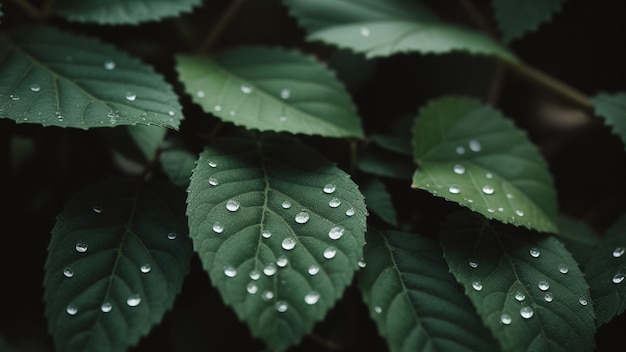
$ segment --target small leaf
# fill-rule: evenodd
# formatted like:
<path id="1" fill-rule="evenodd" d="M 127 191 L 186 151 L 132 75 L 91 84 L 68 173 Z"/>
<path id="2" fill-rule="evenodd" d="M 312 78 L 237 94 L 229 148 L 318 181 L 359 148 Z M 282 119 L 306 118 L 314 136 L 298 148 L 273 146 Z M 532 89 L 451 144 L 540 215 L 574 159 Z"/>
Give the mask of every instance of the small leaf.
<path id="1" fill-rule="evenodd" d="M 369 0 L 364 2 L 356 0 L 317 0 L 313 6 L 306 0 L 284 0 L 292 13 L 309 31 L 309 40 L 316 40 L 364 54 L 368 57 L 385 57 L 400 53 L 414 52 L 425 54 L 431 53 L 440 54 L 455 51 L 461 51 L 474 54 L 495 56 L 504 61 L 516 62 L 517 58 L 505 48 L 480 32 L 439 21 L 422 6 L 403 0 Z"/>
<path id="2" fill-rule="evenodd" d="M 155 126 L 148 126 L 138 125 L 136 126 L 128 126 L 127 129 L 129 134 L 141 151 L 146 160 L 152 160 L 163 141 L 166 134 L 167 130 L 161 127 Z"/>
<path id="3" fill-rule="evenodd" d="M 285 136 L 262 136 L 255 138 L 223 138 L 215 142 L 201 154 L 194 171 L 188 191 L 188 212 L 190 229 L 195 249 L 226 304 L 232 306 L 239 317 L 249 325 L 253 335 L 262 338 L 271 349 L 281 351 L 297 343 L 334 304 L 351 280 L 362 254 L 365 226 L 365 206 L 363 197 L 347 175 L 313 150 Z"/>
<path id="4" fill-rule="evenodd" d="M 595 330 L 593 306 L 587 285 L 576 263 L 560 242 L 553 237 L 540 237 L 526 230 L 489 222 L 483 218 L 471 213 L 457 213 L 449 217 L 442 227 L 441 238 L 445 258 L 458 282 L 465 286 L 465 291 L 485 323 L 505 351 L 593 351 Z"/>
<path id="5" fill-rule="evenodd" d="M 397 215 L 390 195 L 386 189 L 384 183 L 377 179 L 373 179 L 364 186 L 362 191 L 365 197 L 368 208 L 371 212 L 379 216 L 383 221 L 397 228 Z"/>
<path id="6" fill-rule="evenodd" d="M 557 236 L 578 263 L 581 268 L 584 268 L 590 258 L 598 243 L 598 238 L 594 233 L 591 228 L 583 222 L 563 217 L 559 217 L 558 222 L 559 232 Z"/>
<path id="7" fill-rule="evenodd" d="M 130 181 L 112 180 L 90 186 L 71 200 L 59 215 L 49 244 L 44 283 L 45 289 L 46 314 L 57 351 L 76 351 L 99 350 L 121 351 L 134 344 L 156 324 L 173 304 L 189 268 L 191 243 L 186 234 L 183 192 L 168 184 L 154 182 L 145 184 Z"/>
<path id="8" fill-rule="evenodd" d="M 413 140 L 415 157 L 419 166 L 413 177 L 413 187 L 426 190 L 438 196 L 458 203 L 491 219 L 546 232 L 557 232 L 556 217 L 556 197 L 551 175 L 544 160 L 537 149 L 523 133 L 497 111 L 472 99 L 459 97 L 445 97 L 432 102 L 422 109 L 415 123 Z"/>
<path id="9" fill-rule="evenodd" d="M 622 313 L 626 310 L 626 283 L 624 280 L 626 273 L 626 255 L 624 255 L 626 250 L 626 215 L 624 215 L 609 229 L 606 236 L 600 242 L 587 265 L 585 272 L 590 288 L 592 297 L 595 303 L 595 308 L 597 320 L 596 325 L 600 326 L 608 322 L 615 316 Z"/>
<path id="10" fill-rule="evenodd" d="M 362 137 L 363 133 L 358 116 L 350 97 L 344 87 L 328 69 L 312 58 L 303 54 L 276 48 L 244 47 L 218 53 L 212 59 L 183 55 L 177 57 L 177 69 L 187 92 L 198 105 L 222 120 L 251 129 L 257 129 L 263 131 L 281 131 L 330 137 Z"/>
<path id="11" fill-rule="evenodd" d="M 441 249 L 429 240 L 414 234 L 390 231 L 383 233 L 369 228 L 363 266 L 358 276 L 361 291 L 381 334 L 385 337 L 391 351 L 496 351 L 498 345 L 477 316 L 471 303 L 463 293 L 462 289 L 455 281 L 441 255 Z"/>
<path id="12" fill-rule="evenodd" d="M 177 149 L 173 149 L 162 152 L 160 159 L 163 170 L 168 177 L 174 184 L 183 189 L 187 189 L 189 185 L 189 181 L 197 158 L 197 155 L 185 150 Z"/>
<path id="13" fill-rule="evenodd" d="M 595 96 L 591 101 L 592 104 L 595 110 L 595 114 L 605 119 L 605 124 L 606 124 L 612 128 L 614 134 L 620 137 L 626 148 L 626 92 L 619 92 L 614 94 L 602 93 Z"/>
<path id="14" fill-rule="evenodd" d="M 138 24 L 142 22 L 159 20 L 168 17 L 173 17 L 185 12 L 190 12 L 193 8 L 201 4 L 202 0 L 179 0 L 175 1 L 165 0 L 109 0 L 104 2 L 99 0 L 66 0 L 55 3 L 54 7 L 54 11 L 64 17 L 71 21 L 89 23 L 117 25 L 126 24 Z"/>
<path id="15" fill-rule="evenodd" d="M 363 172 L 382 177 L 386 177 L 410 182 L 414 168 L 414 163 L 410 158 L 387 151 L 374 145 L 370 145 L 359 153 L 359 158 L 357 164 L 358 169 Z"/>
<path id="16" fill-rule="evenodd" d="M 111 46 L 90 38 L 76 35 L 43 25 L 19 26 L 0 34 L 0 55 L 4 58 L 0 64 L 0 118 L 9 118 L 21 123 L 30 123 L 87 129 L 93 127 L 145 124 L 177 128 L 182 118 L 181 108 L 170 85 L 150 67 Z"/>
<path id="17" fill-rule="evenodd" d="M 505 42 L 509 42 L 514 39 L 521 37 L 527 32 L 536 30 L 540 24 L 549 21 L 554 14 L 560 11 L 565 0 L 493 0 L 493 5 L 498 26 L 502 32 Z"/>
<path id="18" fill-rule="evenodd" d="M 411 140 L 410 136 L 406 136 L 380 135 L 376 134 L 371 136 L 371 139 L 378 145 L 384 149 L 403 155 L 411 157 L 413 156 L 413 152 L 411 144 Z"/>

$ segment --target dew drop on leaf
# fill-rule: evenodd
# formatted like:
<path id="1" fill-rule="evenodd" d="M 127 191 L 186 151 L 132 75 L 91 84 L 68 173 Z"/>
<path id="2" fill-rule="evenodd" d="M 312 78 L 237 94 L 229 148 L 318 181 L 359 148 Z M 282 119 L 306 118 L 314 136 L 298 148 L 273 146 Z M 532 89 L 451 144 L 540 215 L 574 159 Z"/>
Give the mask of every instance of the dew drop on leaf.
<path id="1" fill-rule="evenodd" d="M 481 151 L 482 148 L 480 142 L 477 140 L 470 140 L 468 144 L 470 150 L 474 152 L 477 152 Z"/>
<path id="2" fill-rule="evenodd" d="M 104 64 L 104 68 L 107 70 L 114 70 L 116 66 L 116 63 L 114 61 L 110 60 L 105 60 Z"/>
<path id="3" fill-rule="evenodd" d="M 212 229 L 214 232 L 219 234 L 223 232 L 224 231 L 224 227 L 221 223 L 217 222 L 213 225 Z"/>
<path id="4" fill-rule="evenodd" d="M 350 209 L 347 209 L 345 214 L 350 217 L 354 215 L 356 212 L 357 211 L 353 208 L 348 208 Z"/>
<path id="5" fill-rule="evenodd" d="M 465 148 L 461 146 L 457 147 L 456 148 L 456 153 L 459 155 L 461 155 L 465 153 Z"/>
<path id="6" fill-rule="evenodd" d="M 333 240 L 336 240 L 340 239 L 343 235 L 345 230 L 343 227 L 339 226 L 334 226 L 336 227 L 331 228 L 328 234 L 329 238 Z"/>
<path id="7" fill-rule="evenodd" d="M 268 290 L 268 291 L 263 292 L 262 297 L 265 300 L 271 300 L 274 296 L 273 292 Z"/>
<path id="8" fill-rule="evenodd" d="M 205 96 L 205 92 L 203 91 L 197 91 L 196 96 L 199 98 L 204 98 Z"/>
<path id="9" fill-rule="evenodd" d="M 519 210 L 515 210 L 516 215 L 520 216 L 520 217 L 524 216 L 524 212 L 523 211 L 518 209 Z"/>
<path id="10" fill-rule="evenodd" d="M 241 92 L 245 94 L 250 94 L 252 91 L 252 87 L 248 85 L 242 84 L 240 87 Z"/>
<path id="11" fill-rule="evenodd" d="M 77 314 L 78 313 L 78 309 L 75 305 L 71 304 L 67 306 L 66 310 L 67 314 L 72 315 L 72 316 Z"/>
<path id="12" fill-rule="evenodd" d="M 495 211 L 495 209 L 491 208 L 489 208 L 486 210 L 490 213 L 494 213 Z"/>
<path id="13" fill-rule="evenodd" d="M 329 201 L 328 205 L 332 208 L 336 208 L 340 206 L 341 205 L 341 201 L 337 198 L 333 198 Z"/>
<path id="14" fill-rule="evenodd" d="M 267 276 L 272 276 L 276 273 L 277 269 L 276 265 L 272 263 L 263 268 L 263 273 Z"/>
<path id="15" fill-rule="evenodd" d="M 479 266 L 478 262 L 473 259 L 470 259 L 468 263 L 469 266 L 474 269 L 478 267 Z"/>
<path id="16" fill-rule="evenodd" d="M 136 100 L 136 94 L 135 94 L 131 92 L 127 92 L 125 96 L 126 100 L 131 101 L 131 102 Z"/>
<path id="17" fill-rule="evenodd" d="M 521 293 L 523 292 L 518 291 L 514 296 L 514 297 L 517 301 L 521 302 L 526 298 L 525 294 Z"/>
<path id="18" fill-rule="evenodd" d="M 261 235 L 262 235 L 263 238 L 267 239 L 271 237 L 272 235 L 270 231 L 268 230 L 263 230 Z"/>
<path id="19" fill-rule="evenodd" d="M 315 275 L 319 273 L 320 269 L 319 265 L 313 264 L 311 265 L 310 265 L 307 271 L 310 275 Z"/>
<path id="20" fill-rule="evenodd" d="M 103 208 L 101 206 L 95 205 L 92 208 L 93 212 L 97 214 L 101 214 L 103 212 Z"/>
<path id="21" fill-rule="evenodd" d="M 507 325 L 511 324 L 512 320 L 511 316 L 507 314 L 502 314 L 500 318 L 501 323 L 505 325 Z"/>
<path id="22" fill-rule="evenodd" d="M 33 92 L 39 92 L 41 89 L 40 85 L 36 83 L 34 83 L 30 85 L 30 90 Z"/>
<path id="23" fill-rule="evenodd" d="M 374 311 L 378 314 L 382 313 L 382 308 L 379 306 L 375 306 L 374 309 Z"/>
<path id="24" fill-rule="evenodd" d="M 567 274 L 569 271 L 569 267 L 565 264 L 560 264 L 558 267 L 559 272 L 562 274 Z"/>
<path id="25" fill-rule="evenodd" d="M 523 318 L 528 319 L 530 319 L 534 314 L 534 312 L 532 308 L 530 307 L 524 307 L 520 309 L 520 314 Z"/>
<path id="26" fill-rule="evenodd" d="M 618 247 L 614 249 L 613 254 L 612 252 L 613 257 L 618 258 L 622 256 L 626 250 L 624 247 Z"/>
<path id="27" fill-rule="evenodd" d="M 283 99 L 289 99 L 291 93 L 289 89 L 285 88 L 283 89 L 282 89 L 280 93 L 280 97 Z"/>
<path id="28" fill-rule="evenodd" d="M 479 280 L 476 280 L 472 282 L 472 288 L 477 291 L 481 291 L 483 289 L 483 285 L 482 284 Z"/>
<path id="29" fill-rule="evenodd" d="M 357 264 L 359 268 L 364 268 L 366 267 L 366 263 L 364 259 L 363 258 L 359 260 L 358 260 Z"/>
<path id="30" fill-rule="evenodd" d="M 308 221 L 310 217 L 308 213 L 304 211 L 302 211 L 298 213 L 295 218 L 295 221 L 300 224 L 304 224 L 304 223 L 308 222 Z"/>
<path id="31" fill-rule="evenodd" d="M 459 194 L 461 191 L 460 187 L 456 185 L 451 185 L 448 190 L 452 194 Z"/>
<path id="32" fill-rule="evenodd" d="M 167 237 L 169 240 L 173 240 L 177 238 L 177 233 L 175 232 L 172 232 L 168 233 Z"/>
<path id="33" fill-rule="evenodd" d="M 210 167 L 215 168 L 217 167 L 217 163 L 214 161 L 209 161 L 208 164 Z"/>
<path id="34" fill-rule="evenodd" d="M 488 173 L 485 174 L 485 176 L 487 179 L 491 179 L 493 178 L 493 174 L 488 172 Z"/>
<path id="35" fill-rule="evenodd" d="M 291 202 L 287 200 L 286 200 L 282 202 L 281 207 L 284 209 L 289 209 L 291 206 Z"/>
<path id="36" fill-rule="evenodd" d="M 256 270 L 252 270 L 249 274 L 249 276 L 252 280 L 256 280 L 255 281 L 259 279 L 261 275 L 260 271 L 255 269 Z"/>
<path id="37" fill-rule="evenodd" d="M 310 291 L 312 292 L 307 293 L 304 298 L 305 303 L 309 304 L 310 305 L 316 304 L 318 302 L 320 298 L 320 294 L 319 293 L 315 291 Z"/>
<path id="38" fill-rule="evenodd" d="M 623 281 L 625 276 L 624 275 L 622 272 L 618 272 L 613 276 L 612 281 L 615 284 L 619 284 Z"/>
<path id="39" fill-rule="evenodd" d="M 540 251 L 536 248 L 532 248 L 529 252 L 529 253 L 532 257 L 536 258 L 540 256 Z"/>
<path id="40" fill-rule="evenodd" d="M 87 251 L 88 247 L 88 246 L 86 243 L 82 242 L 77 242 L 75 246 L 76 251 L 80 253 L 83 253 Z"/>
<path id="41" fill-rule="evenodd" d="M 111 311 L 112 309 L 112 304 L 108 302 L 106 302 L 102 304 L 100 308 L 102 312 L 107 313 Z"/>
<path id="42" fill-rule="evenodd" d="M 581 296 L 579 299 L 579 304 L 583 305 L 581 306 L 585 306 L 589 303 L 588 302 L 585 296 Z"/>
<path id="43" fill-rule="evenodd" d="M 140 267 L 140 271 L 145 274 L 145 273 L 149 273 L 151 271 L 151 267 L 150 265 L 146 263 L 146 264 L 141 265 Z"/>
<path id="44" fill-rule="evenodd" d="M 217 179 L 213 177 L 209 177 L 208 182 L 211 186 L 216 186 L 218 185 L 218 181 Z"/>
<path id="45" fill-rule="evenodd" d="M 487 195 L 491 195 L 494 194 L 495 190 L 492 185 L 486 185 L 482 187 L 482 192 Z"/>
<path id="46" fill-rule="evenodd" d="M 18 95 L 10 94 L 9 97 L 12 101 L 19 101 L 20 99 L 20 97 Z"/>
<path id="47" fill-rule="evenodd" d="M 326 184 L 323 188 L 323 192 L 327 194 L 331 194 L 335 192 L 336 188 L 337 187 L 333 184 Z"/>
<path id="48" fill-rule="evenodd" d="M 543 281 L 539 281 L 537 286 L 541 291 L 545 291 L 549 289 L 550 286 L 549 285 L 547 282 L 542 280 Z"/>
<path id="49" fill-rule="evenodd" d="M 133 307 L 138 306 L 141 302 L 141 298 L 139 294 L 134 294 L 129 297 L 126 302 L 128 306 Z"/>
<path id="50" fill-rule="evenodd" d="M 329 247 L 325 249 L 323 253 L 324 258 L 329 259 L 331 259 L 335 257 L 336 255 L 336 249 L 333 247 Z"/>
<path id="51" fill-rule="evenodd" d="M 69 267 L 65 267 L 63 271 L 63 275 L 68 278 L 70 278 L 74 276 L 74 270 Z"/>
<path id="52" fill-rule="evenodd" d="M 553 294 L 551 292 L 547 292 L 544 296 L 544 300 L 549 303 L 553 301 Z"/>
<path id="53" fill-rule="evenodd" d="M 237 275 L 237 271 L 234 267 L 230 266 L 228 266 L 224 268 L 224 275 L 228 276 L 226 277 L 231 277 L 231 278 L 236 276 Z"/>
<path id="54" fill-rule="evenodd" d="M 282 248 L 286 250 L 293 250 L 296 245 L 296 241 L 295 239 L 291 237 L 288 237 L 284 239 L 281 244 Z"/>
<path id="55" fill-rule="evenodd" d="M 276 304 L 276 310 L 281 313 L 285 312 L 288 310 L 288 306 L 287 302 L 283 301 L 278 301 Z"/>
<path id="56" fill-rule="evenodd" d="M 369 37 L 370 35 L 370 30 L 366 27 L 361 27 L 359 30 L 360 35 L 363 37 Z"/>
<path id="57" fill-rule="evenodd" d="M 278 257 L 276 261 L 276 265 L 279 267 L 284 267 L 288 265 L 288 259 L 286 256 L 282 255 L 283 256 Z"/>
<path id="58" fill-rule="evenodd" d="M 215 104 L 214 109 L 216 112 L 220 112 L 222 109 L 221 105 L 216 105 Z"/>
<path id="59" fill-rule="evenodd" d="M 465 169 L 462 165 L 456 164 L 458 165 L 454 165 L 453 170 L 455 174 L 461 175 L 465 173 Z"/>
<path id="60" fill-rule="evenodd" d="M 240 203 L 232 199 L 230 200 L 228 200 L 226 204 L 226 209 L 231 212 L 233 212 L 237 211 L 240 207 Z"/>
<path id="61" fill-rule="evenodd" d="M 246 289 L 249 294 L 256 294 L 258 291 L 258 287 L 255 283 L 251 282 L 247 285 Z"/>

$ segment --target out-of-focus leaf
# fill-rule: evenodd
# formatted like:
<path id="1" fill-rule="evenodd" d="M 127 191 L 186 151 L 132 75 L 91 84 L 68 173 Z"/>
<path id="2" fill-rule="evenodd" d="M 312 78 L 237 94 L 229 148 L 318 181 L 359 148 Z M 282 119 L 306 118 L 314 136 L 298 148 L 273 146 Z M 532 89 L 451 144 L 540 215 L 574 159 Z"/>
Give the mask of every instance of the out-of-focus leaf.
<path id="1" fill-rule="evenodd" d="M 505 42 L 509 42 L 514 39 L 521 37 L 529 31 L 535 31 L 541 24 L 550 20 L 554 14 L 560 11 L 565 0 L 493 0 L 493 4 L 495 11 L 495 17 L 499 27 L 503 34 L 503 38 Z"/>
<path id="2" fill-rule="evenodd" d="M 373 213 L 379 216 L 383 221 L 397 228 L 397 215 L 390 195 L 386 189 L 384 183 L 377 179 L 371 179 L 362 189 L 368 209 Z"/>
<path id="3" fill-rule="evenodd" d="M 604 118 L 606 124 L 611 127 L 614 133 L 621 138 L 626 147 L 626 92 L 619 92 L 614 94 L 602 93 L 595 96 L 591 101 L 591 102 L 594 107 L 596 115 Z"/>

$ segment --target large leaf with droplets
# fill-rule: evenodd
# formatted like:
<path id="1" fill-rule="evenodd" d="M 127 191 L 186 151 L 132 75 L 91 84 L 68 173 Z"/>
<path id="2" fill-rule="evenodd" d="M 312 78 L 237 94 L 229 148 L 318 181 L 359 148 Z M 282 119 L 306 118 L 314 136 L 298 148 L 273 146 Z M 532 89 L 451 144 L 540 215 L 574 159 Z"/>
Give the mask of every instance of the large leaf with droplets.
<path id="1" fill-rule="evenodd" d="M 608 231 L 606 237 L 600 241 L 589 262 L 586 267 L 585 274 L 590 287 L 592 297 L 595 303 L 595 308 L 598 326 L 606 323 L 611 320 L 614 316 L 623 313 L 626 309 L 626 283 L 624 279 L 626 274 L 626 215 L 623 215 Z"/>
<path id="2" fill-rule="evenodd" d="M 465 288 L 465 292 L 472 302 L 482 319 L 505 351 L 593 351 L 595 330 L 593 306 L 587 285 L 580 270 L 570 254 L 556 238 L 539 236 L 527 230 L 492 222 L 470 212 L 461 212 L 451 215 L 442 226 L 441 239 L 445 258 L 449 265 L 450 271 Z"/>
<path id="3" fill-rule="evenodd" d="M 149 66 L 109 45 L 90 38 L 80 36 L 43 25 L 28 25 L 14 28 L 0 33 L 0 118 L 9 118 L 21 123 L 36 123 L 48 126 L 72 127 L 86 129 L 93 127 L 145 124 L 177 128 L 182 118 L 181 107 L 170 85 Z"/>
<path id="4" fill-rule="evenodd" d="M 514 39 L 521 37 L 527 32 L 537 30 L 540 24 L 549 21 L 554 14 L 560 11 L 565 0 L 493 0 L 493 5 L 498 26 L 502 32 L 504 41 L 509 42 Z"/>
<path id="5" fill-rule="evenodd" d="M 67 203 L 57 219 L 49 246 L 44 278 L 46 310 L 49 328 L 58 351 L 121 351 L 134 344 L 154 326 L 172 305 L 187 272 L 192 251 L 184 216 L 184 192 L 170 184 L 154 182 L 147 183 L 119 180 L 111 180 L 90 186 Z"/>
<path id="6" fill-rule="evenodd" d="M 544 160 L 537 149 L 519 129 L 497 111 L 472 99 L 460 97 L 445 97 L 432 102 L 422 109 L 415 123 L 413 141 L 415 158 L 419 165 L 413 177 L 413 187 L 426 190 L 438 196 L 455 202 L 483 215 L 488 218 L 541 231 L 557 232 L 556 217 L 556 198 L 551 175 Z"/>
<path id="7" fill-rule="evenodd" d="M 201 154 L 193 173 L 188 192 L 188 217 L 194 248 L 226 304 L 232 306 L 239 318 L 247 323 L 253 335 L 262 338 L 271 349 L 281 351 L 298 342 L 321 319 L 340 296 L 352 278 L 362 254 L 365 226 L 365 207 L 363 197 L 346 174 L 313 150 L 288 137 L 262 135 L 254 138 L 223 138 L 216 141 Z"/>
<path id="8" fill-rule="evenodd" d="M 391 351 L 497 351 L 497 344 L 476 314 L 473 306 L 448 270 L 448 266 L 442 257 L 440 247 L 432 241 L 414 234 L 391 231 L 381 232 L 369 228 L 366 238 L 368 243 L 365 247 L 364 268 L 359 271 L 358 277 L 360 287 L 371 314 L 381 334 L 385 337 Z"/>
<path id="9" fill-rule="evenodd" d="M 96 0 L 66 0 L 55 3 L 54 7 L 54 11 L 71 21 L 104 24 L 120 25 L 121 24 L 138 24 L 142 22 L 159 20 L 163 18 L 176 16 L 189 11 L 200 4 L 203 0 L 179 0 L 175 1 L 165 0 L 110 0 L 106 1 Z"/>
<path id="10" fill-rule="evenodd" d="M 285 0 L 285 4 L 291 9 L 291 13 L 309 32 L 308 39 L 320 41 L 362 53 L 369 57 L 384 57 L 396 54 L 413 52 L 425 54 L 431 53 L 440 54 L 455 51 L 462 51 L 472 54 L 496 56 L 502 60 L 516 62 L 516 57 L 504 47 L 487 36 L 479 32 L 440 21 L 422 6 L 403 0 L 371 0 L 367 1 L 351 0 L 321 0 L 313 2 L 306 0 Z"/>
<path id="11" fill-rule="evenodd" d="M 223 120 L 251 129 L 266 131 L 281 131 L 330 137 L 362 137 L 363 133 L 358 116 L 350 97 L 344 87 L 332 72 L 311 57 L 297 52 L 276 48 L 250 47 L 242 47 L 221 52 L 209 59 L 193 56 L 182 55 L 177 58 L 177 69 L 187 92 L 195 103 L 199 104 L 202 108 Z"/>
<path id="12" fill-rule="evenodd" d="M 603 118 L 608 126 L 610 126 L 614 134 L 618 135 L 626 146 L 626 92 L 619 92 L 614 94 L 602 93 L 595 96 L 591 101 L 595 111 L 595 114 Z"/>

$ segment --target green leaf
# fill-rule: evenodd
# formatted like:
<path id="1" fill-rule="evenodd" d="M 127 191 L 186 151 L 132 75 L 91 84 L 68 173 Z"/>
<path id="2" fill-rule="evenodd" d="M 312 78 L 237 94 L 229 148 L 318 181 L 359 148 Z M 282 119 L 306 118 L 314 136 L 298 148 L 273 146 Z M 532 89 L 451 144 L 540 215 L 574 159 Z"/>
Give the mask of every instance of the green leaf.
<path id="1" fill-rule="evenodd" d="M 358 169 L 363 172 L 382 177 L 387 177 L 395 179 L 410 181 L 414 168 L 414 163 L 410 158 L 387 151 L 375 146 L 370 146 L 360 152 L 357 164 Z"/>
<path id="2" fill-rule="evenodd" d="M 553 237 L 541 237 L 527 230 L 490 222 L 476 214 L 466 213 L 455 213 L 442 225 L 441 238 L 445 258 L 453 275 L 465 288 L 465 292 L 472 302 L 486 325 L 490 329 L 505 351 L 593 351 L 595 329 L 593 308 L 587 284 L 576 263 L 561 243 Z"/>
<path id="3" fill-rule="evenodd" d="M 89 187 L 72 199 L 58 216 L 49 246 L 44 283 L 45 289 L 46 314 L 57 351 L 85 351 L 92 350 L 121 351 L 133 345 L 155 325 L 172 305 L 190 265 L 191 243 L 186 234 L 183 192 L 169 184 L 159 183 L 137 183 L 133 181 L 109 180 Z"/>
<path id="4" fill-rule="evenodd" d="M 505 48 L 487 36 L 477 31 L 439 21 L 428 11 L 421 6 L 404 0 L 369 0 L 364 2 L 356 0 L 317 0 L 313 6 L 309 0 L 285 0 L 285 4 L 291 9 L 291 13 L 309 32 L 308 40 L 316 40 L 364 54 L 368 57 L 384 57 L 396 54 L 413 52 L 425 54 L 431 53 L 440 54 L 455 51 L 461 51 L 473 54 L 494 56 L 505 61 L 516 62 L 517 58 Z"/>
<path id="5" fill-rule="evenodd" d="M 54 12 L 66 18 L 71 21 L 89 23 L 116 25 L 127 24 L 138 24 L 142 22 L 159 20 L 163 18 L 176 16 L 185 12 L 189 12 L 195 7 L 200 5 L 203 0 L 179 0 L 175 1 L 165 0 L 110 0 L 106 1 L 96 0 L 65 0 L 54 3 Z"/>
<path id="6" fill-rule="evenodd" d="M 491 219 L 546 232 L 557 232 L 556 197 L 552 179 L 546 164 L 536 147 L 528 140 L 525 134 L 497 111 L 472 99 L 460 97 L 445 97 L 432 102 L 421 110 L 414 127 L 414 154 L 419 166 L 413 177 L 413 187 L 426 190 L 438 196 L 458 203 Z"/>
<path id="7" fill-rule="evenodd" d="M 378 145 L 384 149 L 403 155 L 411 157 L 413 156 L 413 152 L 411 144 L 411 140 L 410 136 L 401 136 L 385 135 L 373 134 L 370 138 Z"/>
<path id="8" fill-rule="evenodd" d="M 371 212 L 379 216 L 383 221 L 397 228 L 397 215 L 390 195 L 386 189 L 384 183 L 377 179 L 373 179 L 364 186 L 362 191 L 365 197 L 368 208 Z"/>
<path id="9" fill-rule="evenodd" d="M 615 316 L 622 313 L 626 310 L 626 284 L 624 280 L 626 273 L 626 255 L 624 255 L 626 246 L 626 215 L 623 215 L 608 231 L 606 237 L 602 239 L 594 252 L 586 268 L 585 272 L 590 288 L 592 297 L 595 303 L 595 308 L 597 320 L 596 325 L 600 326 L 608 322 Z"/>
<path id="10" fill-rule="evenodd" d="M 619 92 L 614 94 L 602 93 L 595 96 L 591 101 L 595 111 L 595 114 L 605 119 L 605 124 L 606 124 L 612 128 L 614 134 L 620 137 L 626 148 L 626 92 Z"/>
<path id="11" fill-rule="evenodd" d="M 263 131 L 281 131 L 330 137 L 364 137 L 360 121 L 350 97 L 344 87 L 328 69 L 311 57 L 292 51 L 276 48 L 250 47 L 243 47 L 218 53 L 211 59 L 192 56 L 180 55 L 177 59 L 177 70 L 188 94 L 192 96 L 193 101 L 222 120 L 251 129 L 257 129 Z"/>
<path id="12" fill-rule="evenodd" d="M 514 39 L 521 37 L 527 32 L 536 30 L 540 24 L 549 21 L 554 14 L 560 11 L 565 0 L 493 0 L 493 6 L 495 10 L 495 16 L 499 27 L 503 34 L 503 38 L 505 42 L 509 42 Z"/>
<path id="13" fill-rule="evenodd" d="M 497 351 L 497 344 L 476 314 L 472 305 L 454 279 L 441 255 L 441 249 L 430 240 L 414 234 L 390 231 L 384 233 L 369 229 L 365 248 L 364 267 L 358 274 L 359 284 L 365 301 L 370 309 L 370 314 L 376 323 L 381 334 L 385 337 L 391 351 Z"/>
<path id="14" fill-rule="evenodd" d="M 0 34 L 0 56 L 4 58 L 0 64 L 0 113 L 0 118 L 9 118 L 21 123 L 36 123 L 48 126 L 72 127 L 86 129 L 95 127 L 144 124 L 177 128 L 182 118 L 181 107 L 170 85 L 150 67 L 111 46 L 90 38 L 76 35 L 43 25 L 18 26 Z"/>
<path id="15" fill-rule="evenodd" d="M 201 153 L 188 190 L 188 216 L 194 247 L 225 303 L 233 307 L 237 315 L 249 325 L 253 335 L 262 338 L 271 349 L 282 351 L 296 343 L 313 328 L 314 323 L 322 318 L 339 297 L 350 282 L 362 254 L 365 226 L 365 208 L 363 197 L 347 175 L 313 150 L 289 138 L 278 136 L 263 136 L 256 138 L 221 138 Z"/>
<path id="16" fill-rule="evenodd" d="M 168 177 L 174 184 L 183 189 L 187 189 L 189 185 L 189 181 L 197 158 L 197 155 L 185 150 L 177 149 L 173 149 L 162 152 L 160 159 L 163 170 Z"/>
<path id="17" fill-rule="evenodd" d="M 598 243 L 598 238 L 594 233 L 590 227 L 583 222 L 563 217 L 559 217 L 558 222 L 559 232 L 557 236 L 578 263 L 581 268 L 585 266 L 589 260 L 594 250 Z"/>

